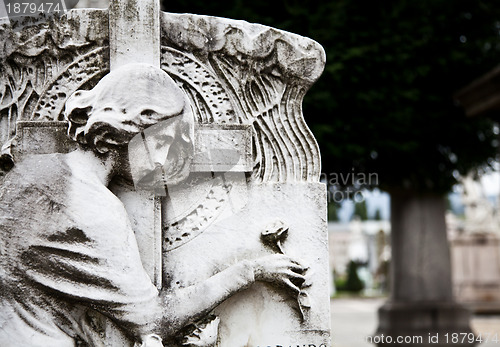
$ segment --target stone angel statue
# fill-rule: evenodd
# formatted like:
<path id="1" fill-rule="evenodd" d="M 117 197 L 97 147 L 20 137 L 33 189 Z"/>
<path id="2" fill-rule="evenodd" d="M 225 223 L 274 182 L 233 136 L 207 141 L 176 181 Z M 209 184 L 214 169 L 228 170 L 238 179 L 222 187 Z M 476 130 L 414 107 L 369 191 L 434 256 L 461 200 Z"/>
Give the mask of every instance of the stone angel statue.
<path id="1" fill-rule="evenodd" d="M 66 102 L 65 116 L 69 124 L 68 135 L 79 144 L 77 149 L 69 153 L 40 154 L 28 156 L 16 164 L 4 177 L 0 192 L 0 346 L 106 346 L 105 335 L 98 327 L 95 320 L 104 319 L 128 336 L 132 345 L 159 346 L 188 324 L 205 316 L 218 304 L 257 281 L 267 282 L 287 289 L 295 297 L 300 293 L 306 268 L 297 259 L 278 253 L 251 260 L 245 260 L 226 268 L 199 284 L 173 291 L 158 290 L 144 270 L 131 224 L 123 204 L 108 188 L 110 180 L 117 176 L 133 181 L 137 186 L 152 190 L 181 182 L 188 176 L 193 148 L 194 122 L 190 106 L 184 93 L 164 70 L 145 64 L 128 64 L 109 73 L 92 89 L 76 91 Z"/>

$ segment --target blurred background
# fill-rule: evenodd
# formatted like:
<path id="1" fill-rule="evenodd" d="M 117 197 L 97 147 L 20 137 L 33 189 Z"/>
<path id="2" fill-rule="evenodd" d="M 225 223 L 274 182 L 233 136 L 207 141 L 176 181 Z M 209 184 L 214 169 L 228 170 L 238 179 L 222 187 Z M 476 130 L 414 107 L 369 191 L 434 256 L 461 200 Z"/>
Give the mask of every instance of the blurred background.
<path id="1" fill-rule="evenodd" d="M 472 317 L 466 318 L 475 334 L 492 334 L 489 342 L 482 342 L 483 347 L 500 344 L 500 178 L 499 171 L 500 65 L 500 3 L 496 0 L 388 0 L 383 2 L 346 0 L 301 0 L 249 1 L 164 0 L 163 11 L 212 15 L 264 24 L 312 38 L 324 46 L 327 59 L 324 74 L 305 96 L 303 110 L 306 121 L 318 140 L 322 155 L 322 181 L 328 185 L 328 224 L 330 249 L 333 345 L 340 347 L 372 346 L 365 338 L 386 329 L 377 311 L 386 302 L 408 303 L 409 310 L 424 302 L 440 312 L 443 301 L 471 309 Z M 80 0 L 78 7 L 107 7 L 108 1 Z"/>

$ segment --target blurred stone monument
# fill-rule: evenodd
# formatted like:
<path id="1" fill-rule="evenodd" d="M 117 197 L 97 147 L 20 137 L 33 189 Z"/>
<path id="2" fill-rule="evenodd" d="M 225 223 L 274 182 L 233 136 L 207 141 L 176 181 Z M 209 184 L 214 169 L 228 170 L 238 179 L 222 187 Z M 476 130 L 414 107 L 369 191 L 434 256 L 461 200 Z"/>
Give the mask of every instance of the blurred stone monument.
<path id="1" fill-rule="evenodd" d="M 471 174 L 461 179 L 463 188 L 462 201 L 464 205 L 465 223 L 463 227 L 466 233 L 495 234 L 500 235 L 500 221 L 498 213 L 495 209 L 491 201 L 489 201 L 483 190 L 481 183 L 474 179 Z"/>
<path id="2" fill-rule="evenodd" d="M 498 312 L 500 308 L 500 223 L 498 211 L 487 198 L 482 186 L 471 174 L 462 179 L 463 190 L 462 199 L 464 206 L 465 218 L 459 232 L 454 233 L 450 238 L 453 276 L 454 293 L 458 300 L 477 312 Z"/>
<path id="3" fill-rule="evenodd" d="M 0 27 L 3 46 L 0 54 L 0 141 L 4 144 L 1 157 L 0 256 L 1 275 L 0 346 L 34 345 L 83 346 L 274 346 L 283 345 L 330 346 L 326 187 L 319 182 L 320 160 L 318 147 L 302 116 L 301 102 L 306 92 L 322 72 L 325 61 L 324 50 L 312 40 L 272 28 L 240 21 L 199 15 L 160 13 L 158 1 L 114 0 L 108 9 L 81 9 L 54 16 L 42 13 L 37 17 L 21 17 Z"/>

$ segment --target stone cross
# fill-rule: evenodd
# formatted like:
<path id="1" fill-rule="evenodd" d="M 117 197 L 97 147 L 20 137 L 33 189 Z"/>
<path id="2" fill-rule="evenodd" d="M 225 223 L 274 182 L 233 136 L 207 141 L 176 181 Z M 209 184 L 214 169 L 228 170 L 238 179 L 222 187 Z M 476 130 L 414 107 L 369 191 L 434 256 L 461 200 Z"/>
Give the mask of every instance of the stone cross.
<path id="1" fill-rule="evenodd" d="M 130 63 L 146 63 L 160 68 L 160 5 L 159 0 L 131 0 L 119 1 L 115 0 L 110 2 L 109 14 L 110 70 L 115 69 Z M 161 201 L 153 196 L 144 193 L 139 199 L 135 193 L 129 205 L 129 212 L 140 211 L 141 216 L 136 216 L 136 220 L 148 221 L 135 230 L 141 252 L 143 264 L 145 268 L 157 287 L 161 288 L 162 279 L 161 272 L 162 257 L 161 236 Z M 131 192 L 117 185 L 114 192 L 125 201 Z M 142 208 L 137 209 L 138 205 Z"/>
<path id="2" fill-rule="evenodd" d="M 110 60 L 111 69 L 117 68 L 125 64 L 133 62 L 150 64 L 154 66 L 160 67 L 160 7 L 159 0 L 136 0 L 116 1 L 111 2 L 109 10 L 109 18 Z"/>

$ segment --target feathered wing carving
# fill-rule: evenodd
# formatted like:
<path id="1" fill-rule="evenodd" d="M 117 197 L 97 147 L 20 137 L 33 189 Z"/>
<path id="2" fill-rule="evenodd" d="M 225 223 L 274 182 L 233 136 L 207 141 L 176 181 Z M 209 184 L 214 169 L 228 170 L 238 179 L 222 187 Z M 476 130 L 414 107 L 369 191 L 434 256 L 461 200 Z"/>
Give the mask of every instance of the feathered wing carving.
<path id="1" fill-rule="evenodd" d="M 188 95 L 199 123 L 222 124 L 251 126 L 253 133 L 253 157 L 254 163 L 251 182 L 265 184 L 248 184 L 246 173 L 238 172 L 242 181 L 228 180 L 233 186 L 221 180 L 226 173 L 207 179 L 209 189 L 202 191 L 197 183 L 198 190 L 179 188 L 183 196 L 194 196 L 199 202 L 190 214 L 173 223 L 163 225 L 163 276 L 166 287 L 175 288 L 189 285 L 226 267 L 237 259 L 254 257 L 265 251 L 261 232 L 256 233 L 262 220 L 283 213 L 284 219 L 289 220 L 294 235 L 307 235 L 307 240 L 300 236 L 286 246 L 300 251 L 305 243 L 324 245 L 324 204 L 319 194 L 325 187 L 318 183 L 320 174 L 320 158 L 318 146 L 302 115 L 302 100 L 308 89 L 321 74 L 325 61 L 324 51 L 319 44 L 306 38 L 267 27 L 228 19 L 196 15 L 162 13 L 161 18 L 162 68 L 171 74 Z M 310 282 L 291 305 L 292 309 L 299 310 L 302 321 L 300 327 L 291 321 L 289 331 L 297 331 L 297 336 L 314 336 L 319 333 L 326 342 L 328 331 L 322 322 L 326 316 L 319 308 L 316 295 L 326 288 L 319 277 L 313 288 Z M 246 304 L 240 306 L 233 301 L 219 310 L 223 324 L 221 337 L 226 341 L 232 341 L 231 329 L 234 317 L 237 323 Z M 301 201 L 292 208 L 289 216 L 285 211 L 288 207 L 285 198 L 289 187 L 305 194 L 297 195 Z M 229 245 L 238 238 L 237 254 L 214 251 L 216 244 Z M 249 198 L 248 208 L 231 210 L 226 202 L 237 201 L 244 196 Z M 266 297 L 266 306 L 274 301 L 267 299 L 267 289 L 256 288 L 257 297 Z M 197 269 L 195 277 L 182 270 L 181 263 Z M 258 312 L 254 320 L 263 322 L 272 318 Z M 267 200 L 269 204 L 254 206 L 252 202 Z M 309 219 L 306 225 L 297 221 L 305 215 Z M 245 294 L 245 299 L 252 298 L 253 293 Z M 192 247 L 183 247 L 186 243 L 191 242 Z M 170 215 L 165 207 L 163 215 Z M 227 215 L 234 219 L 224 220 Z M 277 305 L 283 302 L 281 296 Z"/>
<path id="2" fill-rule="evenodd" d="M 306 91 L 323 70 L 324 54 L 322 48 L 311 40 L 263 26 L 245 24 L 227 19 L 192 15 L 175 15 L 164 13 L 162 27 L 161 68 L 168 72 L 189 97 L 198 124 L 239 125 L 252 125 L 254 164 L 252 178 L 253 182 L 314 182 L 319 180 L 320 168 L 319 152 L 315 139 L 303 119 L 301 104 Z M 204 206 L 200 205 L 190 216 L 164 225 L 164 250 L 171 250 L 198 236 L 211 222 L 213 218 L 205 218 L 201 212 Z M 193 221 L 200 224 L 191 227 Z"/>
<path id="3" fill-rule="evenodd" d="M 83 86 L 97 82 L 102 75 L 109 71 L 109 62 L 107 45 L 108 27 L 107 12 L 102 10 L 87 10 L 85 11 L 72 11 L 63 16 L 41 21 L 40 19 L 27 17 L 23 27 L 15 30 L 8 24 L 0 24 L 0 40 L 3 44 L 0 51 L 0 144 L 4 144 L 15 136 L 17 121 L 35 120 L 40 121 L 54 121 L 61 120 L 60 116 L 67 98 L 75 91 Z"/>
<path id="4" fill-rule="evenodd" d="M 30 120 L 43 121 L 59 121 L 63 120 L 62 114 L 66 100 L 77 90 L 81 88 L 84 84 L 90 81 L 97 81 L 109 72 L 109 60 L 105 58 L 107 53 L 105 47 L 99 47 L 81 56 L 76 57 L 75 61 L 64 67 L 56 77 L 50 82 L 46 84 L 32 112 L 29 112 Z"/>
<path id="5" fill-rule="evenodd" d="M 255 162 L 253 177 L 256 181 L 268 182 L 301 181 L 313 181 L 317 179 L 316 175 L 320 169 L 318 165 L 319 152 L 315 141 L 303 118 L 301 104 L 308 87 L 294 81 L 288 81 L 281 75 L 271 72 L 267 73 L 263 72 L 259 73 L 251 68 L 244 70 L 237 70 L 235 61 L 231 63 L 227 57 L 216 55 L 211 58 L 212 66 L 216 67 L 222 77 L 240 99 L 240 104 L 244 121 L 253 123 L 255 130 L 254 138 Z"/>
<path id="6" fill-rule="evenodd" d="M 190 100 L 198 124 L 241 124 L 241 120 L 236 116 L 235 111 L 229 99 L 229 95 L 224 88 L 220 81 L 220 78 L 210 70 L 210 68 L 199 61 L 192 55 L 175 49 L 170 47 L 162 46 L 161 53 L 161 68 L 165 70 L 178 84 L 185 92 Z"/>
<path id="7" fill-rule="evenodd" d="M 254 169 L 252 177 L 255 182 L 318 181 L 320 173 L 320 158 L 318 146 L 302 115 L 302 101 L 306 92 L 322 72 L 326 60 L 322 47 L 312 40 L 265 26 L 221 18 L 184 14 L 162 13 L 162 41 L 165 52 L 172 49 L 184 52 L 185 56 L 205 67 L 205 74 L 214 75 L 223 91 L 215 95 L 223 95 L 224 102 L 220 100 L 206 105 L 195 102 L 195 107 L 201 109 L 198 113 L 203 114 L 205 105 L 209 112 L 226 104 L 231 104 L 236 118 L 215 117 L 211 120 L 216 123 L 252 124 L 254 128 Z M 186 78 L 191 74 L 179 75 L 181 80 Z"/>

